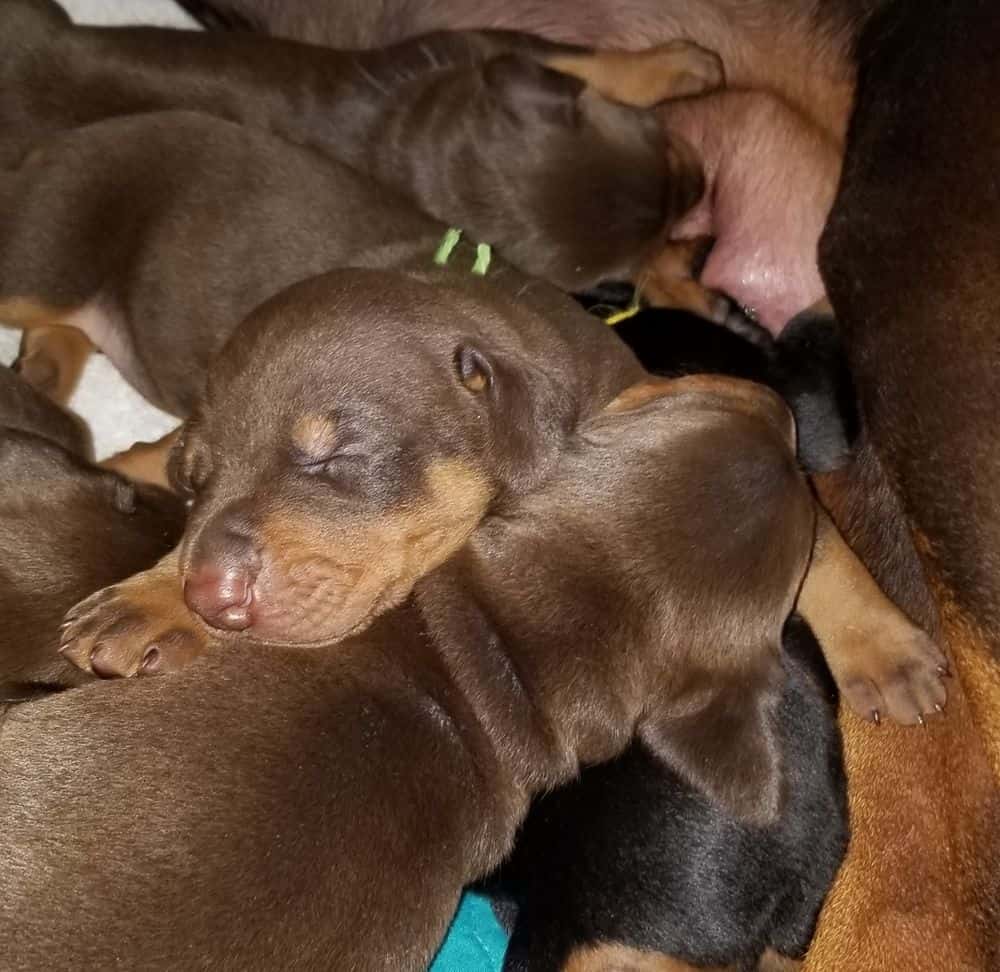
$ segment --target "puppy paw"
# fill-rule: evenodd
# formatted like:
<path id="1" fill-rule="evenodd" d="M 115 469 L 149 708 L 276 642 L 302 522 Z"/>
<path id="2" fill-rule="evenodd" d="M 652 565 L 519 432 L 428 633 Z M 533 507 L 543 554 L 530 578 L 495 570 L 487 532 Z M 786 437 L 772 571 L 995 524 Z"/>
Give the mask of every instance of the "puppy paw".
<path id="1" fill-rule="evenodd" d="M 161 584 L 159 591 L 146 580 L 146 574 L 140 574 L 122 583 L 97 592 L 70 611 L 65 622 L 59 650 L 67 660 L 81 669 L 102 678 L 129 677 L 172 673 L 186 666 L 206 650 L 208 639 L 186 607 L 178 592 Z"/>
<path id="2" fill-rule="evenodd" d="M 689 40 L 677 39 L 640 53 L 649 59 L 648 69 L 655 72 L 661 80 L 660 86 L 650 83 L 650 92 L 656 91 L 660 96 L 655 103 L 669 99 L 700 94 L 719 89 L 725 86 L 725 72 L 722 60 L 719 55 Z"/>
<path id="3" fill-rule="evenodd" d="M 948 674 L 947 658 L 924 632 L 912 625 L 906 625 L 904 630 L 890 634 L 882 633 L 878 639 L 873 638 L 862 648 L 853 653 L 856 660 L 835 674 L 839 689 L 847 702 L 860 716 L 878 724 L 886 717 L 904 725 L 925 725 L 928 717 L 942 711 L 948 692 L 943 680 Z"/>

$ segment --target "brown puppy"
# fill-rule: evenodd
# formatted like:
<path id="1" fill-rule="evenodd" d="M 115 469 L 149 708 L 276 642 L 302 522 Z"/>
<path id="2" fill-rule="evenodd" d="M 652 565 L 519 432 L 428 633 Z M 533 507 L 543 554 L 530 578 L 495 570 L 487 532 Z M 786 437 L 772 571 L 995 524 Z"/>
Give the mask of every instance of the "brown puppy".
<path id="1" fill-rule="evenodd" d="M 206 364 L 250 308 L 295 281 L 350 261 L 388 266 L 434 248 L 444 229 L 334 160 L 342 156 L 359 172 L 407 193 L 422 209 L 465 228 L 469 239 L 496 244 L 506 260 L 568 289 L 638 275 L 674 221 L 695 203 L 703 190 L 700 166 L 682 143 L 664 139 L 652 114 L 607 101 L 574 77 L 544 68 L 530 57 L 490 54 L 522 41 L 446 35 L 377 54 L 369 67 L 364 57 L 250 40 L 248 58 L 275 87 L 273 113 L 261 119 L 260 92 L 230 77 L 227 97 L 243 109 L 224 112 L 298 138 L 333 155 L 329 162 L 262 132 L 244 130 L 198 115 L 157 115 L 111 120 L 55 139 L 38 139 L 53 129 L 163 102 L 223 110 L 218 101 L 198 101 L 205 85 L 179 83 L 175 58 L 193 75 L 210 67 L 218 84 L 242 62 L 241 45 L 217 51 L 197 36 L 171 31 L 77 31 L 18 2 L 0 11 L 23 35 L 0 104 L 7 126 L 31 136 L 32 151 L 17 173 L 2 177 L 0 196 L 6 216 L 0 235 L 0 318 L 26 329 L 21 368 L 27 378 L 65 400 L 92 345 L 108 353 L 136 387 L 159 406 L 183 416 L 200 390 Z M 172 53 L 169 82 L 151 71 L 164 91 L 143 96 L 134 69 L 124 90 L 101 83 L 92 63 L 119 50 L 132 57 L 154 42 Z M 284 85 L 295 90 L 323 79 L 333 87 L 314 94 L 327 114 L 295 116 Z M 601 61 L 554 47 L 560 66 L 586 74 Z M 683 89 L 679 53 L 666 52 L 671 91 Z M 515 289 L 528 283 L 515 275 L 507 278 Z"/>
<path id="2" fill-rule="evenodd" d="M 83 457 L 89 453 L 90 445 L 88 431 L 82 422 L 68 412 L 54 405 L 52 401 L 6 367 L 0 367 L 0 426 L 7 432 L 17 431 L 36 435 L 55 443 L 69 453 Z"/>
<path id="3" fill-rule="evenodd" d="M 487 522 L 454 557 L 418 585 L 413 599 L 330 651 L 274 648 L 249 663 L 238 639 L 174 678 L 96 684 L 10 710 L 0 732 L 0 948 L 24 971 L 120 967 L 149 968 L 423 970 L 446 926 L 462 885 L 493 867 L 509 848 L 530 796 L 623 749 L 636 731 L 687 778 L 744 817 L 767 820 L 781 796 L 782 778 L 766 720 L 780 681 L 778 638 L 808 560 L 812 539 L 813 501 L 795 465 L 788 414 L 767 390 L 720 379 L 694 379 L 661 386 L 658 397 L 633 395 L 568 437 L 545 485 Z M 392 280 L 387 275 L 342 273 L 326 278 L 327 305 L 381 307 Z M 347 499 L 344 480 L 304 467 L 297 473 L 273 468 L 306 498 L 320 488 Z M 453 364 L 451 345 L 415 364 L 430 381 Z M 489 408 L 471 388 L 466 413 L 490 430 Z M 498 389 L 507 388 L 501 358 L 486 351 Z M 720 467 L 719 454 L 740 454 L 743 461 Z M 295 425 L 283 425 L 287 448 L 294 449 Z M 249 444 L 267 433 L 245 423 Z M 398 291 L 402 310 L 420 293 Z M 216 466 L 208 479 L 222 486 L 226 475 Z"/>
<path id="4" fill-rule="evenodd" d="M 404 598 L 417 580 L 460 545 L 488 512 L 500 513 L 544 479 L 572 430 L 640 372 L 623 347 L 612 358 L 613 338 L 599 322 L 579 320 L 576 305 L 540 286 L 514 303 L 493 280 L 431 268 L 408 273 L 337 272 L 293 287 L 256 311 L 216 363 L 206 396 L 185 428 L 174 471 L 177 485 L 195 501 L 182 547 L 153 570 L 97 595 L 81 606 L 65 633 L 66 657 L 102 676 L 130 675 L 179 669 L 211 641 L 237 632 L 267 645 L 326 643 L 362 628 L 383 610 Z M 843 692 L 866 718 L 882 714 L 913 724 L 945 701 L 937 668 L 944 660 L 929 639 L 892 607 L 824 517 L 820 526 L 817 558 L 803 585 L 799 608 L 815 625 Z M 660 392 L 656 383 L 635 385 L 622 399 L 637 405 Z M 342 296 L 344 278 L 364 280 L 364 302 Z M 742 463 L 739 453 L 720 457 L 720 465 Z"/>
<path id="5" fill-rule="evenodd" d="M 0 371 L 0 577 L 0 704 L 81 681 L 77 670 L 65 663 L 55 652 L 67 603 L 151 565 L 176 542 L 182 529 L 183 509 L 176 497 L 154 488 L 135 486 L 115 474 L 93 468 L 84 460 L 85 434 L 75 421 L 4 367 Z"/>
<path id="6" fill-rule="evenodd" d="M 989 0 L 956 0 L 943 5 L 891 3 L 868 31 L 861 46 L 859 92 L 843 178 L 821 249 L 821 264 L 859 387 L 867 440 L 855 467 L 828 491 L 832 507 L 884 585 L 912 616 L 939 630 L 958 674 L 945 722 L 928 734 L 897 734 L 873 741 L 863 726 L 845 717 L 844 730 L 854 826 L 852 849 L 823 918 L 808 968 L 828 972 L 892 972 L 909 967 L 978 972 L 1000 968 L 1000 588 L 996 567 L 1000 551 L 1000 510 L 995 499 L 1000 456 L 995 430 L 999 401 L 995 286 L 1000 272 L 1000 207 L 995 172 L 1000 133 L 996 113 L 982 108 L 1000 83 L 1000 23 Z M 930 221 L 946 212 L 948 217 L 930 233 Z"/>
<path id="7" fill-rule="evenodd" d="M 59 7 L 44 0 L 12 0 L 0 8 L 0 35 L 6 42 L 0 99 L 0 128 L 11 133 L 6 165 L 18 164 L 49 134 L 116 115 L 170 108 L 195 109 L 258 127 L 312 148 L 400 192 L 426 213 L 464 228 L 472 238 L 495 246 L 513 265 L 568 289 L 585 289 L 604 279 L 637 278 L 664 238 L 670 223 L 696 203 L 703 190 L 700 166 L 684 142 L 664 136 L 654 116 L 641 107 L 722 84 L 719 58 L 693 45 L 679 41 L 630 61 L 508 33 L 435 34 L 381 51 L 340 52 L 268 39 L 219 37 L 170 30 L 74 28 Z M 77 293 L 98 274 L 84 254 L 72 250 L 77 265 L 63 289 L 17 278 L 3 284 L 3 296 L 20 298 L 0 312 L 24 327 L 76 326 L 81 309 L 99 299 L 131 324 L 133 307 L 119 306 L 123 293 Z M 152 148 L 129 175 L 115 180 L 115 191 L 136 197 L 116 204 L 130 209 L 132 233 L 150 213 L 145 197 L 163 200 L 165 193 L 176 197 L 191 164 L 158 158 Z M 34 192 L 35 219 L 66 206 L 61 195 L 73 187 Z M 241 210 L 243 186 L 233 185 L 213 208 L 215 217 L 228 197 L 228 217 Z M 36 351 L 34 370 L 62 389 L 43 353 Z M 92 261 L 122 263 L 122 252 L 105 242 Z M 53 240 L 61 257 L 72 241 Z M 171 253 L 154 255 L 170 269 Z M 84 348 L 60 349 L 76 359 Z M 134 184 L 142 175 L 155 185 Z"/>
<path id="8" fill-rule="evenodd" d="M 185 416 L 202 390 L 207 366 L 242 318 L 272 294 L 301 279 L 345 263 L 392 264 L 417 255 L 429 263 L 445 228 L 350 170 L 258 131 L 193 113 L 156 113 L 110 120 L 53 138 L 38 149 L 18 172 L 0 174 L 0 196 L 6 217 L 0 232 L 0 318 L 37 330 L 62 325 L 73 327 L 108 354 L 132 385 L 158 406 Z"/>

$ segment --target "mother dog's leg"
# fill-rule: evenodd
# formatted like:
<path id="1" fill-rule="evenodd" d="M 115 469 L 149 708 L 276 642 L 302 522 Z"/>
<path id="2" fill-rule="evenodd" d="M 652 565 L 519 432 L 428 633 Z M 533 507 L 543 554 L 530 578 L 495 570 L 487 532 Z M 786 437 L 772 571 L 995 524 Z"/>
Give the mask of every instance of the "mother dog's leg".
<path id="1" fill-rule="evenodd" d="M 1000 828 L 1000 574 L 1000 508 L 995 500 L 1000 454 L 994 426 L 1000 405 L 994 282 L 1000 278 L 1000 195 L 995 188 L 1000 126 L 982 101 L 1000 86 L 1000 23 L 989 0 L 957 0 L 937 7 L 895 2 L 868 29 L 861 45 L 859 93 L 842 182 L 821 246 L 821 266 L 859 389 L 866 443 L 838 504 L 850 537 L 886 537 L 897 554 L 908 540 L 923 562 L 894 573 L 877 556 L 868 562 L 883 584 L 907 593 L 913 614 L 937 603 L 942 636 L 958 676 L 943 725 L 926 734 L 891 737 L 891 754 L 850 717 L 843 722 L 855 834 L 849 856 L 824 915 L 808 966 L 811 970 L 889 972 L 904 968 L 996 969 L 1000 936 Z M 896 506 L 896 517 L 886 520 L 879 494 Z"/>

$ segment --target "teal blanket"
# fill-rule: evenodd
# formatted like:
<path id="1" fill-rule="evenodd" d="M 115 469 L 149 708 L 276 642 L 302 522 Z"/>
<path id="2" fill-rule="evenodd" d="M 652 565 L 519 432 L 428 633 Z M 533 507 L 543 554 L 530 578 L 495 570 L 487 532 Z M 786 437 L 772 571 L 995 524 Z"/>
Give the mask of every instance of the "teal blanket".
<path id="1" fill-rule="evenodd" d="M 488 900 L 480 895 L 468 891 L 461 900 L 447 936 L 430 968 L 430 972 L 500 972 L 507 944 L 507 936 L 497 921 Z"/>

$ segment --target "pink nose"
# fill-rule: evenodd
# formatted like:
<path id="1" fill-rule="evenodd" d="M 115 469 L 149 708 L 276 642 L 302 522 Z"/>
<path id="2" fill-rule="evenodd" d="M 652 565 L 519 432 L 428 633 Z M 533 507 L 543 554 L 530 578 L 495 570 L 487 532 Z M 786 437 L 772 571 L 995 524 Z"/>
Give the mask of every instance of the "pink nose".
<path id="1" fill-rule="evenodd" d="M 254 595 L 252 573 L 244 567 L 233 567 L 221 569 L 210 565 L 191 569 L 184 580 L 184 598 L 189 608 L 203 618 L 209 625 L 224 630 L 241 631 L 251 626 L 253 619 Z"/>

